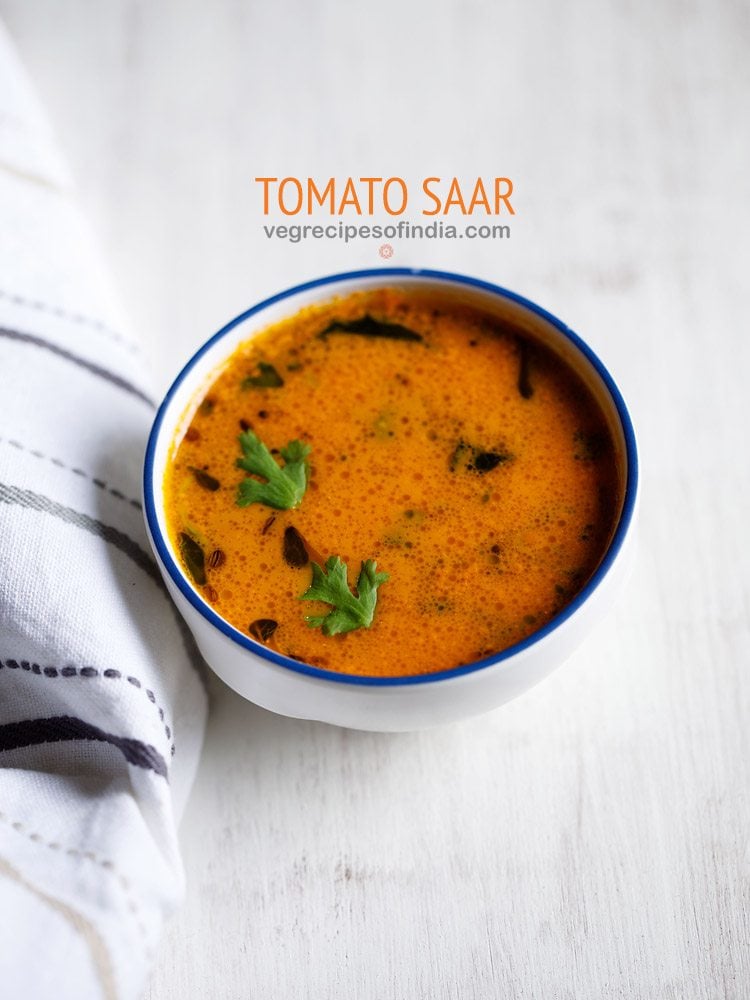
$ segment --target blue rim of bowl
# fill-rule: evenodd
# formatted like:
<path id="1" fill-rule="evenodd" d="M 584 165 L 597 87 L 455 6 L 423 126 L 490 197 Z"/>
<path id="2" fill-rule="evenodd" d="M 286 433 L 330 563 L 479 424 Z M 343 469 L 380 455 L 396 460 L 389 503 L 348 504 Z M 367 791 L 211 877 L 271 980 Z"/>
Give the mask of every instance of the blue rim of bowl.
<path id="1" fill-rule="evenodd" d="M 228 638 L 247 650 L 276 665 L 310 677 L 341 684 L 387 687 L 434 683 L 466 675 L 500 664 L 539 642 L 569 619 L 587 600 L 608 573 L 622 547 L 634 514 L 638 483 L 638 461 L 635 435 L 629 413 L 616 383 L 592 349 L 573 331 L 552 314 L 528 299 L 493 283 L 452 272 L 415 268 L 374 268 L 338 273 L 299 284 L 266 299 L 245 311 L 225 325 L 200 348 L 183 367 L 168 390 L 156 414 L 147 445 L 144 466 L 144 514 L 155 547 L 172 580 L 182 594 L 203 617 Z M 405 277 L 425 278 L 485 291 L 514 302 L 547 321 L 566 337 L 591 364 L 604 384 L 615 405 L 625 440 L 627 466 L 625 492 L 620 518 L 609 546 L 592 577 L 570 603 L 542 627 L 521 641 L 491 656 L 457 667 L 432 673 L 388 677 L 341 673 L 317 668 L 278 653 L 250 638 L 224 620 L 199 596 L 173 557 L 163 536 L 157 517 L 153 484 L 155 453 L 166 411 L 184 379 L 213 345 L 238 325 L 268 307 L 302 292 L 359 279 Z"/>

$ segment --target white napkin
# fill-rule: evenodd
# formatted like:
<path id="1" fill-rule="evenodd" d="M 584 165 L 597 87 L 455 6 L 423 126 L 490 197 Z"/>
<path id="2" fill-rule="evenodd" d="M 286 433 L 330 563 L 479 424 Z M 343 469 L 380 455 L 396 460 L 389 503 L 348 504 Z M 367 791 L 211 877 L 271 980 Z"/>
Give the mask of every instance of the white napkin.
<path id="1" fill-rule="evenodd" d="M 7 37 L 0 26 L 0 683 L 0 908 L 5 928 L 0 940 L 0 994 L 10 1000 L 136 998 L 142 994 L 165 915 L 176 906 L 184 886 L 175 827 L 195 772 L 204 728 L 206 705 L 199 655 L 164 589 L 145 538 L 140 501 L 140 464 L 154 406 L 143 356 L 126 332 L 89 234 L 72 200 L 70 181 Z"/>

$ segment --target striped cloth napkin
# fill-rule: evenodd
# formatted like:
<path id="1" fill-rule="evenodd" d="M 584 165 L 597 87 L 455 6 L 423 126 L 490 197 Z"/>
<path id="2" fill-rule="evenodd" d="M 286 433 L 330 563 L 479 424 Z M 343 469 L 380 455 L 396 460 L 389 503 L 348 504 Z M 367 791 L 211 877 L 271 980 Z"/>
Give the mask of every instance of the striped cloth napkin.
<path id="1" fill-rule="evenodd" d="M 140 462 L 155 406 L 140 348 L 126 333 L 90 235 L 72 199 L 70 181 L 10 43 L 0 26 L 0 583 L 0 907 L 5 926 L 0 943 L 0 995 L 11 1000 L 135 999 L 143 993 L 165 915 L 179 903 L 184 881 L 175 828 L 196 770 L 205 722 L 206 702 L 201 662 L 191 638 L 166 593 L 145 539 L 140 499 Z"/>

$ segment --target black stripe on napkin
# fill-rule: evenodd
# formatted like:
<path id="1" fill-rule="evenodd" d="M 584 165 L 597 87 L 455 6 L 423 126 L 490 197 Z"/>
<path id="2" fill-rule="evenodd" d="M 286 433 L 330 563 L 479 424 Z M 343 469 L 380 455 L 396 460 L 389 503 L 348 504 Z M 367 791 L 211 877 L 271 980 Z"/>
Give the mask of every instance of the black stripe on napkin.
<path id="1" fill-rule="evenodd" d="M 0 298 L 20 307 L 51 315 L 68 322 L 91 329 L 118 343 L 132 353 L 141 354 L 141 349 L 139 345 L 129 340 L 100 320 L 96 318 L 69 311 L 57 305 L 26 297 L 4 289 L 0 289 Z"/>
<path id="2" fill-rule="evenodd" d="M 86 370 L 138 398 L 154 409 L 155 405 L 154 401 L 139 388 L 121 376 L 63 348 L 56 344 L 35 335 L 7 328 L 0 327 L 0 337 L 34 346 L 48 351 Z"/>
<path id="3" fill-rule="evenodd" d="M 178 628 L 191 665 L 196 672 L 204 689 L 206 689 L 206 670 L 202 656 L 188 627 L 169 596 L 155 562 L 141 546 L 126 534 L 118 529 L 36 492 L 0 482 L 0 502 L 46 513 L 99 537 L 116 547 L 127 556 L 151 578 L 167 600 Z"/>
<path id="4" fill-rule="evenodd" d="M 149 576 L 162 590 L 163 583 L 155 563 L 145 550 L 132 538 L 115 527 L 33 491 L 19 488 L 10 484 L 0 483 L 0 503 L 14 505 L 48 514 L 91 533 L 111 544 L 125 554 Z"/>
<path id="5" fill-rule="evenodd" d="M 167 767 L 163 757 L 153 746 L 134 739 L 116 736 L 78 718 L 69 716 L 60 716 L 48 718 L 38 718 L 0 725 L 0 751 L 12 750 L 35 745 L 58 742 L 82 740 L 105 742 L 119 749 L 129 764 L 153 771 L 162 777 L 167 778 Z"/>

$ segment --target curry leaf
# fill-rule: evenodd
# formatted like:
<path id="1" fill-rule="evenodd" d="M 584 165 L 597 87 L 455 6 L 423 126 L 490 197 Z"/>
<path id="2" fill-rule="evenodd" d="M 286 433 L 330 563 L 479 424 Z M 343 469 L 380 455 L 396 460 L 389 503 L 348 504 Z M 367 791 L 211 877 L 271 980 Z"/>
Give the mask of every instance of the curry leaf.
<path id="1" fill-rule="evenodd" d="M 401 325 L 377 320 L 368 314 L 358 319 L 347 321 L 334 320 L 317 336 L 325 340 L 331 333 L 351 334 L 373 338 L 380 338 L 416 342 L 421 342 L 424 338 L 419 334 Z"/>
<path id="2" fill-rule="evenodd" d="M 189 572 L 195 583 L 201 586 L 206 583 L 205 562 L 205 558 L 203 548 L 187 532 L 181 532 L 179 536 L 179 546 L 181 555 Z"/>
<path id="3" fill-rule="evenodd" d="M 284 380 L 273 365 L 262 361 L 258 363 L 258 374 L 248 376 L 242 380 L 241 386 L 243 389 L 252 388 L 278 388 L 284 386 Z"/>

